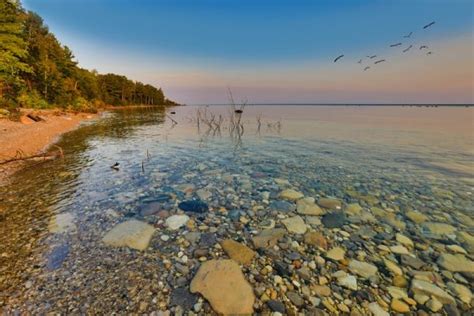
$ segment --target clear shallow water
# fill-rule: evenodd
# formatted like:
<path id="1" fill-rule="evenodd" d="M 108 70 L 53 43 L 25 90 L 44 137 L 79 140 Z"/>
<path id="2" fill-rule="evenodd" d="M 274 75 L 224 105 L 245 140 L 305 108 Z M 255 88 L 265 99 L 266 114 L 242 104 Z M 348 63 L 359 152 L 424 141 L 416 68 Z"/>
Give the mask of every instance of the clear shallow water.
<path id="1" fill-rule="evenodd" d="M 278 195 L 283 188 L 290 187 L 310 197 L 335 197 L 345 204 L 358 203 L 368 212 L 380 216 L 375 207 L 395 214 L 397 222 L 373 229 L 391 232 L 401 231 L 415 239 L 423 239 L 418 227 L 404 215 L 413 209 L 425 214 L 428 222 L 448 223 L 460 231 L 473 233 L 474 110 L 465 108 L 354 107 L 264 106 L 246 107 L 242 119 L 245 132 L 239 137 L 230 135 L 227 121 L 228 107 L 208 107 L 201 110 L 224 118 L 220 131 L 201 121 L 198 128 L 196 116 L 197 107 L 186 106 L 172 109 L 156 109 L 124 110 L 106 114 L 97 121 L 65 135 L 59 143 L 65 153 L 65 158 L 30 167 L 14 176 L 10 185 L 0 188 L 0 252 L 1 256 L 0 303 L 4 309 L 36 312 L 55 311 L 149 311 L 170 309 L 169 296 L 175 286 L 188 286 L 200 262 L 195 258 L 186 263 L 187 273 L 174 273 L 179 251 L 192 258 L 195 249 L 214 245 L 186 245 L 183 238 L 185 232 L 203 229 L 202 233 L 211 233 L 219 240 L 225 237 L 249 242 L 264 220 L 280 220 L 276 213 L 266 212 L 269 203 L 279 200 Z M 109 247 L 102 242 L 103 235 L 117 224 L 128 219 L 139 219 L 157 228 L 146 251 Z M 205 198 L 211 209 L 207 215 L 190 215 L 195 226 L 170 232 L 163 225 L 164 218 L 177 212 L 177 202 L 197 197 L 199 188 L 211 193 Z M 67 214 L 69 226 L 64 232 L 52 232 L 50 224 L 57 214 Z M 249 218 L 250 222 L 235 226 L 229 216 L 231 210 L 239 210 L 238 216 Z M 452 242 L 463 245 L 455 236 L 443 236 Z M 150 205 L 159 205 L 161 212 L 150 212 Z M 339 245 L 339 240 L 327 232 L 332 244 Z M 307 224 L 324 232 L 319 222 Z M 209 258 L 226 256 L 216 250 Z M 274 179 L 288 179 L 289 185 L 278 183 Z M 110 168 L 116 161 L 120 164 L 119 171 Z M 171 200 L 161 201 L 162 195 L 171 195 Z M 260 114 L 261 120 L 260 130 L 256 118 Z M 170 236 L 169 240 L 162 240 L 161 235 Z M 179 122 L 175 126 L 168 117 Z"/>

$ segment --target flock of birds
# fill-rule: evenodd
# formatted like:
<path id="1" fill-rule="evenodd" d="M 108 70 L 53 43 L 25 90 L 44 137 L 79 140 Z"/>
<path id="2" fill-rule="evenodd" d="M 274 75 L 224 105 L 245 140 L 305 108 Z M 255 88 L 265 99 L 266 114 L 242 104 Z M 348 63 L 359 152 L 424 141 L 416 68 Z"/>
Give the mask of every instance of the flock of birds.
<path id="1" fill-rule="evenodd" d="M 376 59 L 373 63 L 373 65 L 376 65 L 381 63 L 386 62 L 386 59 L 377 59 L 377 55 L 367 55 L 366 57 L 370 63 L 373 59 Z M 419 50 L 427 50 L 426 55 L 432 55 L 432 51 L 430 51 L 428 46 L 426 45 L 421 45 L 420 47 L 419 45 Z M 414 47 L 413 44 L 411 44 L 401 51 L 404 53 L 406 53 Z M 391 44 L 390 47 L 393 48 L 402 46 L 404 44 L 401 42 L 396 42 L 398 43 Z M 338 62 L 341 59 L 346 55 L 342 54 L 341 54 L 334 59 L 334 63 Z M 435 24 L 435 20 L 422 27 L 425 29 L 429 28 Z M 410 39 L 413 34 L 413 32 L 409 32 L 409 33 L 403 36 L 403 38 L 408 39 Z M 362 69 L 365 71 L 369 70 L 371 67 L 367 65 Z M 364 59 L 359 59 L 357 63 L 362 65 L 362 63 Z"/>

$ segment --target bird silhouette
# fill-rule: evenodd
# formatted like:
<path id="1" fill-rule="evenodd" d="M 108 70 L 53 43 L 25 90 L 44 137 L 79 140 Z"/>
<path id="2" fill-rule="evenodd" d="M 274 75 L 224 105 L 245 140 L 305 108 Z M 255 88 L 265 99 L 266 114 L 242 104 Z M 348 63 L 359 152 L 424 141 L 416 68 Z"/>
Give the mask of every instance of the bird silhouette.
<path id="1" fill-rule="evenodd" d="M 410 38 L 413 33 L 414 32 L 410 32 L 409 34 L 402 36 L 405 38 Z"/>
<path id="2" fill-rule="evenodd" d="M 360 65 L 362 63 L 362 59 L 361 58 L 358 62 Z"/>
<path id="3" fill-rule="evenodd" d="M 421 46 L 420 46 L 419 50 L 426 49 L 428 49 L 428 46 L 424 45 L 423 45 Z"/>
<path id="4" fill-rule="evenodd" d="M 403 44 L 399 42 L 400 43 L 393 44 L 389 46 L 391 47 L 395 47 L 400 46 Z"/>
<path id="5" fill-rule="evenodd" d="M 365 72 L 367 70 L 370 69 L 370 66 L 366 66 L 364 69 Z"/>
<path id="6" fill-rule="evenodd" d="M 430 27 L 435 24 L 435 21 L 431 22 L 423 27 L 423 29 L 426 29 Z"/>
<path id="7" fill-rule="evenodd" d="M 334 59 L 334 64 L 336 62 L 343 57 L 345 56 L 343 55 L 339 55 L 338 57 Z"/>
<path id="8" fill-rule="evenodd" d="M 119 164 L 117 161 L 115 164 L 110 167 L 115 170 L 119 170 Z"/>
<path id="9" fill-rule="evenodd" d="M 428 55 L 432 55 L 432 53 L 433 52 L 429 51 L 425 54 Z"/>
<path id="10" fill-rule="evenodd" d="M 370 55 L 372 56 L 367 56 L 368 58 L 372 59 L 378 56 L 376 55 Z"/>
<path id="11" fill-rule="evenodd" d="M 387 61 L 385 59 L 381 59 L 374 62 L 374 64 L 376 64 L 381 63 Z"/>
<path id="12" fill-rule="evenodd" d="M 410 45 L 410 46 L 403 50 L 403 53 L 405 53 L 409 51 L 413 46 L 414 45 Z"/>

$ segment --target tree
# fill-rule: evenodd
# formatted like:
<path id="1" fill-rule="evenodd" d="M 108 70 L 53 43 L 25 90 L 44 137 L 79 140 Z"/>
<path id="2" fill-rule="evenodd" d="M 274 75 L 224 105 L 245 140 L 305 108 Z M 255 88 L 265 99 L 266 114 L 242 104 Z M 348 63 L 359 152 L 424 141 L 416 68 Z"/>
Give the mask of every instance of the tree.
<path id="1" fill-rule="evenodd" d="M 27 44 L 22 36 L 24 30 L 22 10 L 19 1 L 9 0 L 0 0 L 0 99 L 6 97 L 14 98 L 24 86 L 24 82 L 22 78 L 22 73 L 27 73 L 31 72 L 31 67 L 24 61 L 28 55 Z"/>

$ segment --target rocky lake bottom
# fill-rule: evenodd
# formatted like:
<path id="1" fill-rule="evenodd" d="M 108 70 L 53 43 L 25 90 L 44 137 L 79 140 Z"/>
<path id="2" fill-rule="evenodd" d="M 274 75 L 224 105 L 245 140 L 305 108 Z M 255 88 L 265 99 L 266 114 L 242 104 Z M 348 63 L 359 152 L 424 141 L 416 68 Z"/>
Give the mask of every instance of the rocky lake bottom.
<path id="1" fill-rule="evenodd" d="M 278 118 L 270 117 L 256 133 L 254 119 L 239 137 L 230 136 L 225 127 L 208 129 L 203 122 L 198 130 L 192 116 L 194 109 L 178 110 L 177 127 L 167 120 L 169 110 L 127 111 L 109 114 L 64 136 L 59 145 L 65 150 L 65 158 L 26 168 L 0 189 L 0 309 L 7 314 L 80 314 L 129 313 L 159 315 L 240 314 L 289 315 L 473 315 L 474 253 L 474 220 L 472 151 L 433 148 L 412 131 L 390 131 L 390 139 L 397 137 L 414 139 L 414 145 L 361 142 L 359 138 L 326 138 L 332 125 L 314 122 L 318 127 L 310 137 L 295 138 L 285 133 L 285 128 L 294 130 L 294 126 Z M 366 132 L 374 138 L 378 135 L 375 127 Z M 454 144 L 447 137 L 437 143 Z M 349 134 L 359 135 L 362 131 L 349 129 Z M 467 148 L 474 139 L 467 137 Z"/>

